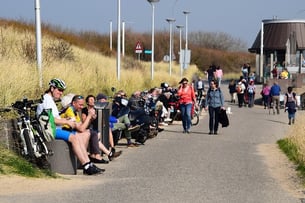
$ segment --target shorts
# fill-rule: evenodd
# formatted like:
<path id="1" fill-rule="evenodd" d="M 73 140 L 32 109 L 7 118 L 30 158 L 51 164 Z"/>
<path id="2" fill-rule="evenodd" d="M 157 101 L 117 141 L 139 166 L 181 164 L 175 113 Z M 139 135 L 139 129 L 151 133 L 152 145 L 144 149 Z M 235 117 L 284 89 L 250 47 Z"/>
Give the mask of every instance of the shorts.
<path id="1" fill-rule="evenodd" d="M 56 134 L 55 139 L 60 139 L 68 142 L 69 140 L 69 138 L 71 134 L 74 135 L 76 134 L 76 131 L 70 131 L 64 130 L 60 128 L 56 128 Z"/>

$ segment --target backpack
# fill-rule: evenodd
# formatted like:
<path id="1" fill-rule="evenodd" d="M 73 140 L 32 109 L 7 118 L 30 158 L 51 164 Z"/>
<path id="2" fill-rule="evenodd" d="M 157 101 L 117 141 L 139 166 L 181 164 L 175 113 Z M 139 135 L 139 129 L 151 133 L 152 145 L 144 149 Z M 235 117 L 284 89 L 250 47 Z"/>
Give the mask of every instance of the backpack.
<path id="1" fill-rule="evenodd" d="M 239 84 L 237 85 L 236 86 L 236 92 L 239 93 L 242 91 L 241 85 Z"/>
<path id="2" fill-rule="evenodd" d="M 44 138 L 47 142 L 50 142 L 55 139 L 56 131 L 56 127 L 54 117 L 52 113 L 52 109 L 44 109 L 40 115 L 38 117 L 38 121 L 42 129 L 42 131 Z"/>

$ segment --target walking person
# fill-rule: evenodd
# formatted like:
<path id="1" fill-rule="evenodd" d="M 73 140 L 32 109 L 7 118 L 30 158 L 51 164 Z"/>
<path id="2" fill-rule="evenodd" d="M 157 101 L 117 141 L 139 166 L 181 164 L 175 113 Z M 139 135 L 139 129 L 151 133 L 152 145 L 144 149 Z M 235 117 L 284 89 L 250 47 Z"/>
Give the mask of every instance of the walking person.
<path id="1" fill-rule="evenodd" d="M 219 117 L 220 109 L 223 108 L 224 110 L 224 97 L 221 90 L 220 89 L 217 85 L 217 82 L 213 80 L 212 80 L 210 84 L 210 88 L 207 93 L 206 98 L 205 109 L 208 110 L 209 114 L 209 135 L 213 134 L 217 135 L 218 131 L 219 121 Z"/>
<path id="2" fill-rule="evenodd" d="M 248 107 L 251 108 L 254 106 L 254 101 L 256 89 L 256 87 L 254 83 L 254 80 L 250 80 L 250 81 L 247 88 L 248 100 Z"/>
<path id="3" fill-rule="evenodd" d="M 285 95 L 284 103 L 285 109 L 285 113 L 287 110 L 288 114 L 288 118 L 289 120 L 288 125 L 294 124 L 295 120 L 295 115 L 297 107 L 296 93 L 292 91 L 294 89 L 291 87 L 292 86 L 288 87 L 287 92 Z"/>
<path id="4" fill-rule="evenodd" d="M 220 66 L 217 66 L 215 73 L 216 81 L 217 79 L 218 87 L 222 86 L 221 85 L 221 83 L 223 75 L 223 71 Z"/>
<path id="5" fill-rule="evenodd" d="M 193 85 L 188 84 L 188 80 L 187 78 L 183 78 L 179 83 L 180 85 L 178 89 L 179 103 L 181 112 L 183 131 L 183 133 L 190 133 L 191 121 L 191 115 L 192 107 L 194 104 L 197 109 L 196 99 L 194 89 L 192 86 Z"/>
<path id="6" fill-rule="evenodd" d="M 275 81 L 270 90 L 270 97 L 272 98 L 273 108 L 273 114 L 275 114 L 275 108 L 277 112 L 277 114 L 280 114 L 280 110 L 279 112 L 280 106 L 280 96 L 281 90 L 280 86 L 279 86 L 277 81 Z"/>
<path id="7" fill-rule="evenodd" d="M 231 103 L 235 103 L 236 97 L 236 83 L 234 79 L 232 79 L 229 84 L 228 87 L 231 98 Z"/>
<path id="8" fill-rule="evenodd" d="M 245 102 L 244 101 L 244 95 L 246 87 L 243 81 L 244 80 L 242 77 L 236 86 L 236 90 L 238 99 L 238 104 L 239 108 L 241 108 Z"/>
<path id="9" fill-rule="evenodd" d="M 266 107 L 270 108 L 271 99 L 269 95 L 270 95 L 270 85 L 269 87 L 268 83 L 264 83 L 263 88 L 261 92 L 262 98 L 263 96 L 264 109 L 268 108 Z"/>

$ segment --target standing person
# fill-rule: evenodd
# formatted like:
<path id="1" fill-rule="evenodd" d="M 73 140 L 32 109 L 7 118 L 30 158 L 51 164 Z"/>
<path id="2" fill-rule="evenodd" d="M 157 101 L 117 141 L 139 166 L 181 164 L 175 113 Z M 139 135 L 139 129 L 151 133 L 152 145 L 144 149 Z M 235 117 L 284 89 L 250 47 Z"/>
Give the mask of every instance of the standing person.
<path id="1" fill-rule="evenodd" d="M 265 110 L 267 107 L 270 108 L 271 99 L 270 96 L 270 89 L 271 89 L 269 85 L 267 84 L 269 83 L 264 83 L 263 88 L 261 94 L 263 98 L 264 108 Z"/>
<path id="2" fill-rule="evenodd" d="M 71 119 L 65 119 L 60 117 L 58 109 L 55 103 L 55 101 L 60 99 L 66 87 L 65 83 L 61 79 L 53 78 L 49 83 L 49 87 L 46 91 L 43 97 L 43 102 L 38 105 L 36 113 L 39 116 L 44 109 L 52 109 L 52 114 L 53 114 L 56 126 L 56 130 L 55 139 L 60 139 L 71 143 L 74 152 L 78 159 L 82 165 L 83 169 L 83 174 L 90 175 L 101 173 L 106 170 L 96 167 L 89 159 L 85 143 L 87 138 L 89 137 L 89 132 L 80 133 L 75 131 L 70 132 L 62 129 L 61 125 L 67 125 L 74 129 L 79 125 Z M 89 119 L 94 116 L 95 112 L 90 111 L 88 118 Z"/>
<path id="3" fill-rule="evenodd" d="M 254 101 L 256 89 L 256 87 L 254 83 L 254 80 L 250 80 L 250 81 L 247 87 L 248 101 L 248 107 L 251 108 L 254 106 Z"/>
<path id="4" fill-rule="evenodd" d="M 296 93 L 292 91 L 294 89 L 291 87 L 292 86 L 288 87 L 287 92 L 285 95 L 284 103 L 285 109 L 285 111 L 288 111 L 288 117 L 289 121 L 288 123 L 290 126 L 292 122 L 293 125 L 295 121 L 295 115 L 297 106 Z"/>
<path id="5" fill-rule="evenodd" d="M 210 84 L 210 88 L 207 93 L 206 98 L 205 109 L 209 111 L 209 135 L 213 134 L 213 132 L 216 136 L 217 134 L 219 123 L 219 117 L 220 109 L 223 108 L 224 108 L 224 97 L 220 89 L 217 85 L 217 83 L 216 81 L 212 80 Z"/>
<path id="6" fill-rule="evenodd" d="M 210 83 L 215 77 L 216 66 L 213 64 L 210 66 L 209 67 L 207 71 L 206 70 L 208 81 L 209 85 Z"/>
<path id="7" fill-rule="evenodd" d="M 241 68 L 242 75 L 245 80 L 248 80 L 249 72 L 248 64 L 245 63 Z"/>
<path id="8" fill-rule="evenodd" d="M 203 95 L 204 89 L 204 82 L 201 77 L 199 77 L 197 82 L 196 85 L 197 95 L 197 99 L 200 101 Z"/>
<path id="9" fill-rule="evenodd" d="M 179 83 L 180 85 L 178 89 L 179 103 L 181 112 L 183 129 L 183 133 L 190 133 L 191 121 L 191 115 L 192 105 L 196 105 L 196 99 L 194 90 L 192 86 L 193 85 L 188 84 L 188 82 L 187 78 L 183 78 Z"/>
<path id="10" fill-rule="evenodd" d="M 273 108 L 273 114 L 275 114 L 275 109 L 277 110 L 277 114 L 280 114 L 280 110 L 279 112 L 280 106 L 280 96 L 281 90 L 280 86 L 279 86 L 277 81 L 275 81 L 270 90 L 270 97 L 272 98 Z"/>
<path id="11" fill-rule="evenodd" d="M 218 87 L 222 86 L 221 85 L 221 81 L 223 76 L 223 71 L 220 66 L 217 66 L 215 73 L 216 81 L 217 79 Z"/>
<path id="12" fill-rule="evenodd" d="M 236 97 L 236 83 L 234 79 L 232 79 L 229 84 L 228 87 L 231 98 L 231 103 L 235 103 Z"/>

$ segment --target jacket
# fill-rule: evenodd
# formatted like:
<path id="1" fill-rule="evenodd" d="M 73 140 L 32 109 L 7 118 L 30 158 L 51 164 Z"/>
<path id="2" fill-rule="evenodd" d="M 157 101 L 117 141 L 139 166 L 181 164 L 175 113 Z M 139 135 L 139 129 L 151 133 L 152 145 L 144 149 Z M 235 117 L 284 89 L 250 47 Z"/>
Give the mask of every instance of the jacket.
<path id="1" fill-rule="evenodd" d="M 221 90 L 219 89 L 221 88 L 218 88 L 214 90 L 209 89 L 206 96 L 205 106 L 209 106 L 215 108 L 224 106 L 224 97 Z"/>

